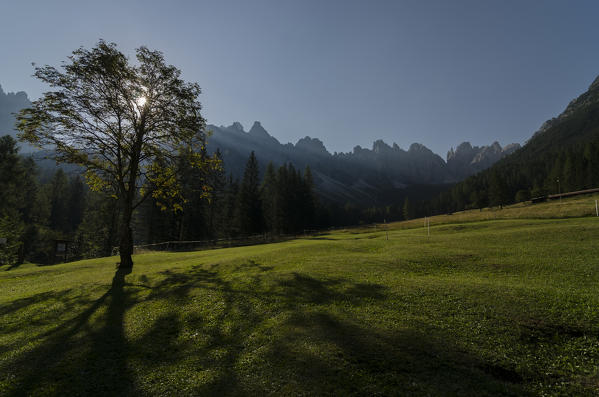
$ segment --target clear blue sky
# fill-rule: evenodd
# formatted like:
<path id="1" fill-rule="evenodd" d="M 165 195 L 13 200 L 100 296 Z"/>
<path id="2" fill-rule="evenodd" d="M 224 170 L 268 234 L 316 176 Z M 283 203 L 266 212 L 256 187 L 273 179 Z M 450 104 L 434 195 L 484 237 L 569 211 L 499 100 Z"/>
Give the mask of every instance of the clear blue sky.
<path id="1" fill-rule="evenodd" d="M 224 1 L 22 1 L 2 2 L 0 26 L 0 83 L 6 92 L 23 90 L 36 99 L 45 88 L 32 77 L 32 63 L 57 65 L 77 47 L 94 45 L 99 38 L 116 42 L 127 54 L 140 45 L 163 51 L 168 61 L 181 69 L 186 79 L 198 82 L 203 90 L 201 99 L 208 122 L 219 125 L 240 121 L 248 129 L 255 119 L 282 142 L 294 142 L 306 135 L 321 138 L 330 151 L 349 151 L 356 145 L 370 148 L 373 140 L 381 138 L 406 149 L 412 142 L 421 142 L 444 157 L 447 150 L 465 140 L 477 144 L 523 142 L 547 119 L 560 113 L 571 99 L 582 93 L 599 73 L 599 1 L 485 1 L 394 1 L 256 0 Z"/>

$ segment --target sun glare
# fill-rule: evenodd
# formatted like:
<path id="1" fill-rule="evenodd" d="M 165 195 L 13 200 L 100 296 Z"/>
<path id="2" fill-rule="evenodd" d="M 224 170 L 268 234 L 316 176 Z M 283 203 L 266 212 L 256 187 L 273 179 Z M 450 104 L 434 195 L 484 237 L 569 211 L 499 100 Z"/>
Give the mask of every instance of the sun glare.
<path id="1" fill-rule="evenodd" d="M 139 109 L 145 105 L 147 100 L 145 96 L 140 96 L 136 101 L 136 103 Z"/>

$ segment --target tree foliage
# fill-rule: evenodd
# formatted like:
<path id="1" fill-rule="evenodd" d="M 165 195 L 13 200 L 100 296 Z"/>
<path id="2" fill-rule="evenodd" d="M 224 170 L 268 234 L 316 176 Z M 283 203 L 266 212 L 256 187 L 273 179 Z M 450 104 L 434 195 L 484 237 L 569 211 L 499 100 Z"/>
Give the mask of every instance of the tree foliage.
<path id="1" fill-rule="evenodd" d="M 117 199 L 121 209 L 120 238 L 121 267 L 131 267 L 132 240 L 131 221 L 134 210 L 150 195 L 166 208 L 181 209 L 184 199 L 178 172 L 182 163 L 203 169 L 216 168 L 218 161 L 201 155 L 205 142 L 205 121 L 200 114 L 201 106 L 197 99 L 200 93 L 199 85 L 182 81 L 180 71 L 173 66 L 166 64 L 162 53 L 141 47 L 136 50 L 136 64 L 132 63 L 114 44 L 101 41 L 92 49 L 77 49 L 59 69 L 52 66 L 36 67 L 34 75 L 52 88 L 28 108 L 21 111 L 17 119 L 22 139 L 39 146 L 49 146 L 54 150 L 56 161 L 77 164 L 84 168 L 87 182 L 92 190 L 106 192 Z"/>

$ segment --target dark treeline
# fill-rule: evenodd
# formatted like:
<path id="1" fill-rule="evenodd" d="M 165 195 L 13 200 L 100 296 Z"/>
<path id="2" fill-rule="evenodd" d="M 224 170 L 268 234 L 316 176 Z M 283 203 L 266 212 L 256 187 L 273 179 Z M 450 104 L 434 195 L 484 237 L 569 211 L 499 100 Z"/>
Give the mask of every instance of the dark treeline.
<path id="1" fill-rule="evenodd" d="M 565 111 L 559 116 L 545 123 L 541 130 L 532 137 L 526 145 L 511 155 L 497 162 L 494 166 L 459 183 L 435 199 L 421 205 L 419 214 L 449 212 L 472 208 L 497 207 L 551 194 L 599 187 L 599 87 L 596 80 L 586 92 L 570 103 Z"/>
<path id="2" fill-rule="evenodd" d="M 419 204 L 416 215 L 424 215 L 482 208 L 488 206 L 497 207 L 551 194 L 599 187 L 599 138 L 585 143 L 578 143 L 564 147 L 557 145 L 542 151 L 520 151 L 496 164 L 492 168 L 470 177 L 432 200 Z"/>
<path id="3" fill-rule="evenodd" d="M 302 173 L 289 163 L 276 169 L 271 162 L 267 167 L 264 177 L 260 178 L 258 161 L 253 152 L 248 159 L 242 180 L 237 180 L 223 170 L 213 173 L 206 178 L 192 173 L 184 177 L 183 190 L 187 201 L 184 205 L 182 211 L 163 211 L 156 200 L 149 200 L 138 213 L 136 220 L 136 240 L 151 243 L 166 241 L 182 241 L 240 237 L 267 233 L 276 235 L 301 233 L 305 230 L 326 226 L 317 216 L 318 206 L 309 167 Z M 202 180 L 207 180 L 210 191 L 207 197 L 199 188 L 202 184 Z"/>
<path id="4" fill-rule="evenodd" d="M 174 210 L 153 197 L 137 209 L 134 217 L 135 243 L 142 244 L 169 241 L 183 241 L 241 237 L 259 234 L 281 235 L 302 233 L 307 230 L 361 223 L 379 217 L 389 216 L 389 208 L 364 210 L 351 205 L 325 204 L 317 200 L 309 166 L 302 172 L 289 163 L 276 168 L 271 162 L 261 178 L 257 159 L 253 153 L 247 162 L 243 178 L 238 181 L 221 169 L 215 172 L 192 168 L 183 168 L 182 193 L 186 200 L 182 206 Z M 8 135 L 0 138 L 0 237 L 0 264 L 24 262 L 52 263 L 57 261 L 57 242 L 64 241 L 68 244 L 68 257 L 72 259 L 113 255 L 113 247 L 118 246 L 118 232 L 119 206 L 114 198 L 102 193 L 91 191 L 80 174 L 74 171 L 67 173 L 59 168 L 48 176 L 48 170 L 40 170 L 33 158 L 19 155 L 16 141 Z"/>
<path id="5" fill-rule="evenodd" d="M 262 234 L 277 235 L 290 235 L 328 228 L 414 218 L 418 209 L 407 197 L 390 206 L 365 208 L 348 203 L 325 202 L 317 197 L 309 165 L 302 173 L 290 163 L 277 167 L 269 162 L 261 178 L 258 160 L 252 151 L 246 164 L 242 180 L 237 180 L 223 170 L 207 175 L 190 173 L 184 176 L 184 196 L 188 198 L 181 212 L 164 211 L 156 200 L 150 200 L 141 207 L 136 216 L 135 239 L 138 244 L 148 244 L 169 241 L 195 241 L 232 238 Z M 202 180 L 207 181 L 210 188 L 210 196 L 205 198 L 200 188 Z"/>
<path id="6" fill-rule="evenodd" d="M 300 172 L 291 163 L 276 167 L 270 162 L 261 176 L 258 160 L 253 152 L 248 159 L 243 177 L 238 181 L 222 169 L 214 171 L 182 167 L 182 194 L 186 199 L 182 206 L 174 209 L 154 198 L 145 201 L 134 213 L 134 244 L 145 244 L 169 241 L 191 241 L 236 238 L 261 234 L 270 236 L 301 234 L 308 230 L 319 230 L 331 227 L 414 218 L 421 210 L 417 200 L 401 199 L 395 204 L 384 207 L 363 208 L 349 203 L 332 203 L 319 199 L 316 195 L 310 167 Z M 113 197 L 89 189 L 83 177 L 75 170 L 67 172 L 59 168 L 49 175 L 47 170 L 40 170 L 33 158 L 19 155 L 16 141 L 8 135 L 0 138 L 0 236 L 6 242 L 0 241 L 0 264 L 24 262 L 53 263 L 65 256 L 57 257 L 57 241 L 65 241 L 68 245 L 67 257 L 71 259 L 109 256 L 118 244 L 119 205 Z"/>
<path id="7" fill-rule="evenodd" d="M 97 225 L 106 223 L 105 212 L 97 214 L 111 202 L 89 194 L 87 187 L 79 175 L 68 175 L 59 168 L 49 180 L 43 181 L 39 174 L 39 170 L 33 159 L 19 156 L 16 142 L 9 136 L 2 136 L 0 142 L 0 238 L 5 239 L 0 246 L 0 263 L 17 263 L 26 260 L 43 263 L 53 262 L 56 240 L 69 240 L 94 241 L 94 245 L 105 245 L 89 255 L 99 255 L 108 252 L 113 243 L 96 238 L 101 232 L 110 235 L 115 231 L 98 229 Z M 92 222 L 94 214 L 98 218 L 96 222 Z"/>

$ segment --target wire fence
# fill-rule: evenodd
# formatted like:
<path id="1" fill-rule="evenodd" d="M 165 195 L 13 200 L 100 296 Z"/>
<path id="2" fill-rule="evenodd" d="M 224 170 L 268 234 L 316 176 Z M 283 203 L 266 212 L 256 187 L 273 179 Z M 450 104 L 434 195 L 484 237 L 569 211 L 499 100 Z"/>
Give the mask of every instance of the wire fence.
<path id="1" fill-rule="evenodd" d="M 211 249 L 253 245 L 277 242 L 285 241 L 299 237 L 299 235 L 291 235 L 277 236 L 264 234 L 262 235 L 256 235 L 233 238 L 212 239 L 191 241 L 170 241 L 155 243 L 138 245 L 134 246 L 134 253 L 141 253 L 151 251 L 190 251 L 206 249 Z M 118 246 L 116 249 L 118 254 Z"/>
<path id="2" fill-rule="evenodd" d="M 344 229 L 346 227 L 337 227 L 325 229 L 305 229 L 303 233 L 291 234 L 263 234 L 239 237 L 185 241 L 179 241 L 177 240 L 146 244 L 134 245 L 134 254 L 156 251 L 165 251 L 178 252 L 223 248 L 245 246 L 280 242 L 287 241 L 304 237 L 314 237 L 328 232 L 332 230 Z M 112 251 L 112 255 L 119 255 L 119 247 L 114 247 Z"/>

